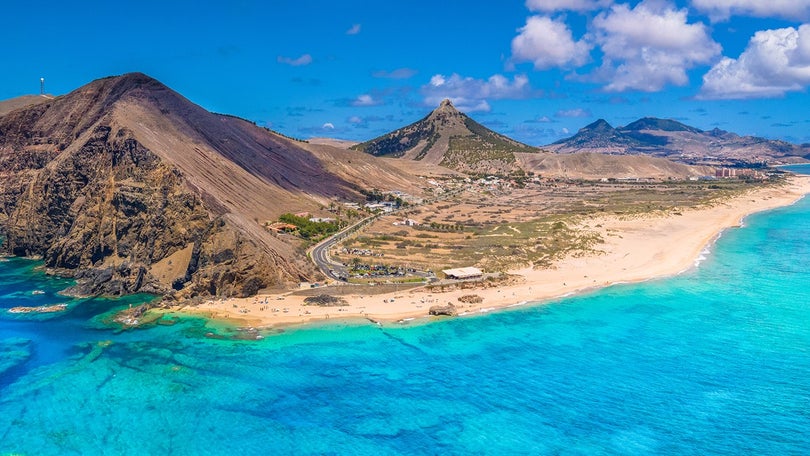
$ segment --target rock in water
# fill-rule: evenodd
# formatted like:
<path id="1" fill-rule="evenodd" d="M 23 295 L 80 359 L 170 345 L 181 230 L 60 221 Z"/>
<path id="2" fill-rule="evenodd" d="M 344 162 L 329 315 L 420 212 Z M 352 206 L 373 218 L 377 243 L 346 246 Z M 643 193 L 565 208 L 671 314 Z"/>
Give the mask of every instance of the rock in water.
<path id="1" fill-rule="evenodd" d="M 440 316 L 438 315 L 451 316 L 457 316 L 457 312 L 456 308 L 451 302 L 446 305 L 439 305 L 431 306 L 429 310 L 429 315 Z"/>

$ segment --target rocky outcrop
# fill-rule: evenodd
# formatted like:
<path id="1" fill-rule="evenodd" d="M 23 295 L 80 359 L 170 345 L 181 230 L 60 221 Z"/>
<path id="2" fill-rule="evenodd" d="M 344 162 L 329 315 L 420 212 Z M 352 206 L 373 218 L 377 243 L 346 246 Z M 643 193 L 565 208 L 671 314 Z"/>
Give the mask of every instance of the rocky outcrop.
<path id="1" fill-rule="evenodd" d="M 456 307 L 451 303 L 446 304 L 448 305 L 439 305 L 431 306 L 429 310 L 429 315 L 436 316 L 457 316 L 458 314 Z"/>

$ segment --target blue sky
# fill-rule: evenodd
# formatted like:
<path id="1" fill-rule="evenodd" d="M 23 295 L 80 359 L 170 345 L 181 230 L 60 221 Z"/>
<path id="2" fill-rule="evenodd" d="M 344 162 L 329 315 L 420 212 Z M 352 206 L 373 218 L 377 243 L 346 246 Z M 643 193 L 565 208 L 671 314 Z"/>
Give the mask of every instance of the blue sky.
<path id="1" fill-rule="evenodd" d="M 20 2 L 4 2 L 1 42 L 0 100 L 39 91 L 39 77 L 46 77 L 46 91 L 55 94 L 64 94 L 96 78 L 135 71 L 151 75 L 208 110 L 241 116 L 295 137 L 328 136 L 356 140 L 368 139 L 421 118 L 446 97 L 488 127 L 535 146 L 553 142 L 602 117 L 617 127 L 644 116 L 673 118 L 703 129 L 715 128 L 799 142 L 810 142 L 810 24 L 810 0 L 565 0 L 487 1 L 459 0 L 359 1 L 153 1 Z"/>

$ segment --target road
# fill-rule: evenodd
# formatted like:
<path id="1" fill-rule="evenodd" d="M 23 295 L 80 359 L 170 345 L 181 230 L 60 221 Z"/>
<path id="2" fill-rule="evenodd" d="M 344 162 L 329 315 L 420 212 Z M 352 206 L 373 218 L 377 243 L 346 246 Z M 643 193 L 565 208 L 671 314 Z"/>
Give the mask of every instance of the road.
<path id="1" fill-rule="evenodd" d="M 328 252 L 336 243 L 342 240 L 349 234 L 378 217 L 380 215 L 374 215 L 358 222 L 346 228 L 326 239 L 311 249 L 310 253 L 310 257 L 317 267 L 329 278 L 336 280 L 343 280 L 349 276 L 348 269 L 341 263 L 332 260 Z"/>

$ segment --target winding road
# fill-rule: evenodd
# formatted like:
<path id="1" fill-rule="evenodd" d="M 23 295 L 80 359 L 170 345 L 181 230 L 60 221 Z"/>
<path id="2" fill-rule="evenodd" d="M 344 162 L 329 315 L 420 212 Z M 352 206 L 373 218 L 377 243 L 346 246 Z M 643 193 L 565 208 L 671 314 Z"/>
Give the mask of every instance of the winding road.
<path id="1" fill-rule="evenodd" d="M 342 240 L 349 234 L 355 231 L 364 225 L 379 217 L 379 215 L 373 215 L 362 220 L 344 229 L 319 243 L 312 248 L 309 253 L 310 257 L 317 267 L 330 279 L 344 281 L 348 276 L 348 269 L 341 263 L 332 260 L 328 252 L 336 243 Z"/>

